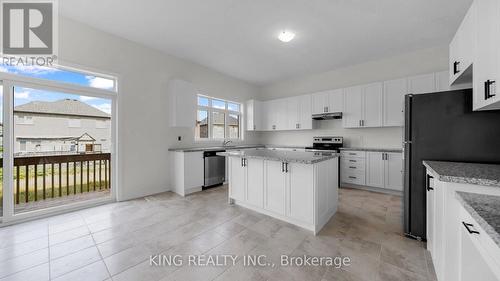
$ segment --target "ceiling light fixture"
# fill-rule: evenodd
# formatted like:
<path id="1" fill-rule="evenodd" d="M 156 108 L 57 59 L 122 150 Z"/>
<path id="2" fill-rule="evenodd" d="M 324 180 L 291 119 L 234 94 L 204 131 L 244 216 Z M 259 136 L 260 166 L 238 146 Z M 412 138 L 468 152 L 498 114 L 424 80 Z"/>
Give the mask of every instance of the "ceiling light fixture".
<path id="1" fill-rule="evenodd" d="M 287 31 L 283 31 L 278 35 L 278 39 L 281 41 L 286 43 L 289 42 L 294 39 L 295 35 L 293 32 Z"/>

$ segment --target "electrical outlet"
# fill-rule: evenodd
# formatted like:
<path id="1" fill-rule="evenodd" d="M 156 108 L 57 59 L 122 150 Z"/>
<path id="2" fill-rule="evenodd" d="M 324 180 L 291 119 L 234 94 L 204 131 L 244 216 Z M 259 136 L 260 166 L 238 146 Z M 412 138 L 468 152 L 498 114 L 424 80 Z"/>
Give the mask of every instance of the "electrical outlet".
<path id="1" fill-rule="evenodd" d="M 178 141 L 181 141 L 182 137 L 180 136 L 178 136 Z"/>

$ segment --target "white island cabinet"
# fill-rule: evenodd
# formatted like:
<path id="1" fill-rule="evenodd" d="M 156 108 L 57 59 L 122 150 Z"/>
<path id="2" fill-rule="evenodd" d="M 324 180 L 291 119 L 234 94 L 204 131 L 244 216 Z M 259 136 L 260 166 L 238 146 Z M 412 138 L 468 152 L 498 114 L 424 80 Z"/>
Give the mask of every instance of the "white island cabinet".
<path id="1" fill-rule="evenodd" d="M 318 233 L 336 211 L 338 199 L 338 157 L 327 156 L 320 160 L 310 152 L 299 152 L 264 150 L 220 153 L 229 158 L 229 199 L 230 203 L 236 204 Z M 276 161 L 270 157 L 265 157 L 266 154 L 276 157 Z M 297 161 L 294 156 L 300 157 Z M 310 156 L 310 161 L 305 159 Z"/>

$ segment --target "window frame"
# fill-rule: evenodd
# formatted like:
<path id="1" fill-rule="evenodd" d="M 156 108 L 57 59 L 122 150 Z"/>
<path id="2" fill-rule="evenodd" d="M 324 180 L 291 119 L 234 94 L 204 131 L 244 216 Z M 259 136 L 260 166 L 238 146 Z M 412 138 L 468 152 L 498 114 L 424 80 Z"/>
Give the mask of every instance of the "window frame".
<path id="1" fill-rule="evenodd" d="M 198 94 L 196 101 L 196 121 L 198 118 L 198 111 L 207 111 L 208 125 L 208 138 L 201 138 L 197 136 L 196 131 L 194 134 L 195 141 L 222 141 L 226 140 L 237 141 L 243 141 L 244 139 L 242 128 L 242 124 L 243 114 L 242 110 L 243 106 L 241 103 L 214 97 L 206 96 L 208 95 Z M 213 112 L 224 114 L 224 138 L 213 138 Z M 238 115 L 238 126 L 239 130 L 237 138 L 229 138 L 229 125 L 228 121 L 229 115 Z M 212 100 L 222 101 L 226 104 L 224 109 L 212 107 Z M 208 99 L 208 106 L 198 105 L 198 99 L 200 97 Z M 228 103 L 237 104 L 239 107 L 239 111 L 228 110 Z"/>

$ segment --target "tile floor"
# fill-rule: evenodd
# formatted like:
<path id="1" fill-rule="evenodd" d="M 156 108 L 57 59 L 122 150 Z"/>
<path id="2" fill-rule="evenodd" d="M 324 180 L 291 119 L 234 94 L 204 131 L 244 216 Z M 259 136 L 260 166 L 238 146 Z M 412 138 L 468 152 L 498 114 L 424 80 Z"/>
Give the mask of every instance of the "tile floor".
<path id="1" fill-rule="evenodd" d="M 340 189 L 339 211 L 317 236 L 299 228 L 236 206 L 227 206 L 227 187 L 220 187 L 182 198 L 170 192 L 135 200 L 111 204 L 0 229 L 0 280 L 72 280 L 162 280 L 361 280 L 435 280 L 433 269 L 423 243 L 402 237 L 401 220 L 402 214 L 400 197 L 350 189 Z M 279 264 L 281 254 L 295 256 L 333 256 L 350 257 L 351 265 L 339 269 L 329 266 L 280 267 L 244 267 L 241 255 L 266 255 L 268 262 Z M 152 254 L 178 255 L 197 254 L 215 255 L 220 254 L 240 255 L 235 266 L 178 267 L 172 266 L 150 266 L 149 259 Z"/>

